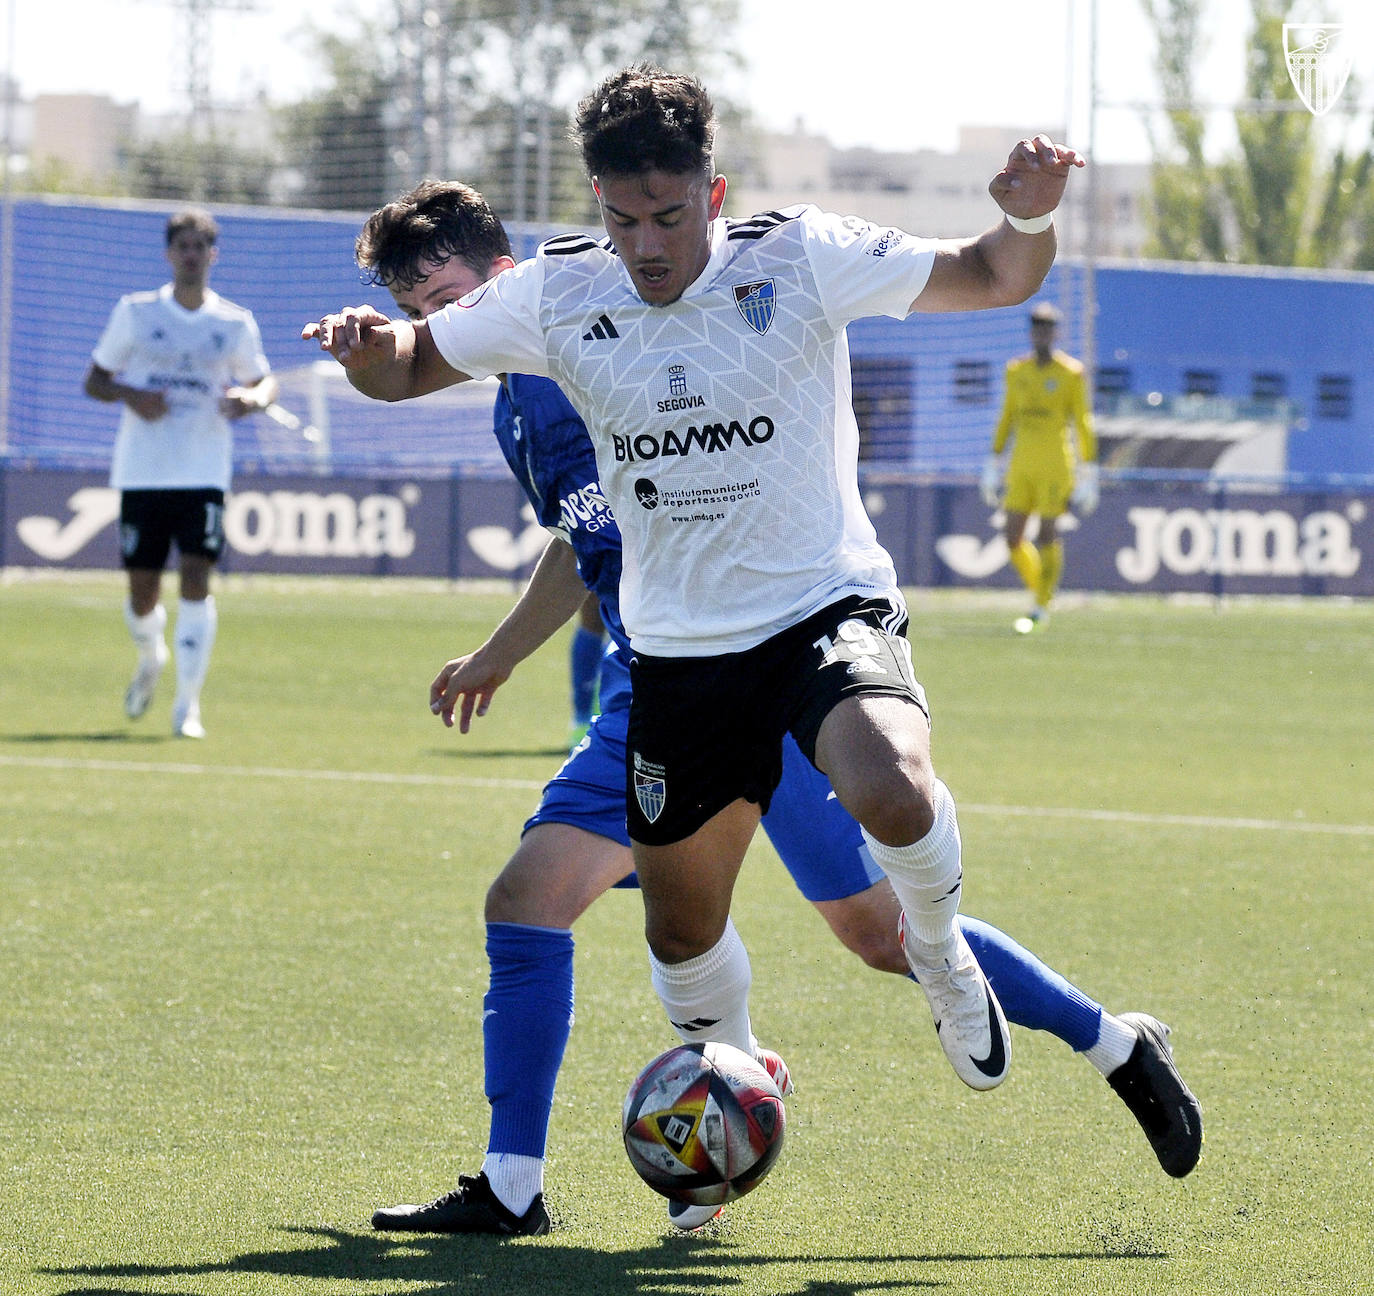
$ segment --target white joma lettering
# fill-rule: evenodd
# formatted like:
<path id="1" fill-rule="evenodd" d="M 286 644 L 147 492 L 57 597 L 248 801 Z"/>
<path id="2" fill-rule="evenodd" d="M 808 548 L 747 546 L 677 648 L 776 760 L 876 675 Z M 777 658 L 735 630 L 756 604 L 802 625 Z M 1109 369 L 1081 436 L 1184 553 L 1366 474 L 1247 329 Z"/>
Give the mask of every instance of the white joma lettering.
<path id="1" fill-rule="evenodd" d="M 407 524 L 405 501 L 391 495 L 369 495 L 357 500 L 339 491 L 325 495 L 284 491 L 260 492 L 250 491 L 232 494 L 226 503 L 225 532 L 235 551 L 250 555 L 269 553 L 279 556 L 356 558 L 361 557 L 407 557 L 415 550 L 416 536 Z"/>
<path id="2" fill-rule="evenodd" d="M 1116 568 L 1123 578 L 1138 585 L 1152 580 L 1162 568 L 1179 575 L 1197 574 L 1268 577 L 1328 576 L 1349 577 L 1358 572 L 1362 553 L 1354 546 L 1350 521 L 1340 513 L 1320 510 L 1299 518 L 1284 510 L 1209 510 L 1138 507 L 1127 512 L 1135 533 L 1133 546 L 1117 551 Z"/>

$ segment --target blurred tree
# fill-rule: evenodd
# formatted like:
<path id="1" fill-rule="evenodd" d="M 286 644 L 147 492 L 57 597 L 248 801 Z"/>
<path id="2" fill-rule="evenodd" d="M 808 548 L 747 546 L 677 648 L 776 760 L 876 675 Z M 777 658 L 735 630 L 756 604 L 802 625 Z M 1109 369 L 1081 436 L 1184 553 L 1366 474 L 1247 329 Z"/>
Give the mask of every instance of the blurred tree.
<path id="1" fill-rule="evenodd" d="M 1150 255 L 1179 260 L 1227 260 L 1223 215 L 1224 201 L 1214 169 L 1207 162 L 1204 151 L 1205 117 L 1195 109 L 1194 63 L 1200 51 L 1202 0 L 1140 0 L 1156 36 L 1156 71 L 1167 107 L 1166 114 L 1181 161 L 1162 161 L 1170 150 L 1157 137 L 1152 123 L 1147 122 L 1155 163 L 1152 181 L 1153 205 L 1149 222 L 1152 232 Z"/>
<path id="2" fill-rule="evenodd" d="M 1195 90 L 1195 62 L 1201 52 L 1201 18 L 1206 0 L 1140 0 L 1157 38 L 1156 68 L 1167 109 L 1173 147 L 1151 135 L 1156 162 L 1152 179 L 1151 255 L 1173 259 L 1226 261 L 1257 264 L 1368 268 L 1374 260 L 1374 204 L 1367 186 L 1374 157 L 1374 136 L 1351 153 L 1342 144 L 1333 152 L 1322 147 L 1322 123 L 1309 113 L 1279 106 L 1300 103 L 1288 74 L 1281 33 L 1288 7 L 1280 0 L 1250 0 L 1253 25 L 1246 51 L 1245 99 L 1255 106 L 1234 113 L 1238 149 L 1218 162 L 1209 162 L 1203 148 L 1207 124 Z M 1346 95 L 1356 94 L 1359 88 L 1347 85 Z"/>
<path id="3" fill-rule="evenodd" d="M 370 210 L 388 199 L 394 186 L 391 172 L 388 120 L 393 100 L 394 74 L 377 51 L 386 48 L 384 32 L 369 26 L 353 41 L 332 33 L 314 33 L 318 55 L 328 68 L 329 88 L 315 96 L 279 111 L 279 137 L 288 171 L 284 197 L 298 205 L 316 208 Z"/>
<path id="4" fill-rule="evenodd" d="M 128 150 L 122 180 L 131 196 L 165 200 L 254 204 L 267 203 L 270 190 L 270 169 L 258 154 L 214 133 L 205 139 L 189 131 L 131 146 Z"/>
<path id="5" fill-rule="evenodd" d="M 325 92 L 284 112 L 283 141 L 299 177 L 299 200 L 314 206 L 371 207 L 427 174 L 448 174 L 480 187 L 506 219 L 586 224 L 596 220 L 575 150 L 565 136 L 570 110 L 599 77 L 618 66 L 645 59 L 699 75 L 707 82 L 739 62 L 732 37 L 738 18 L 739 0 L 395 0 L 378 24 L 353 41 L 331 33 L 315 35 L 331 81 Z M 738 120 L 726 104 L 718 104 L 724 119 Z"/>
<path id="6" fill-rule="evenodd" d="M 10 172 L 10 184 L 16 194 L 53 194 L 122 197 L 129 195 L 128 179 L 119 175 L 104 176 L 88 174 L 79 170 L 70 163 L 57 158 L 45 157 L 27 169 Z"/>

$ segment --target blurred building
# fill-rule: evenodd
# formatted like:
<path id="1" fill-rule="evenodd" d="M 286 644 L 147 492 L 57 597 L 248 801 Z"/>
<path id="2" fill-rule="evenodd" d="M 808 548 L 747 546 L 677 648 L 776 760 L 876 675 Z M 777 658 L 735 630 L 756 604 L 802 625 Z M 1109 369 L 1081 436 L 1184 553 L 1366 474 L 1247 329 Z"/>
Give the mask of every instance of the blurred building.
<path id="1" fill-rule="evenodd" d="M 980 232 L 994 222 L 986 184 L 1003 165 L 1014 142 L 1036 132 L 1018 127 L 966 126 L 960 129 L 957 150 L 949 153 L 926 150 L 891 152 L 863 148 L 839 149 L 823 137 L 798 129 L 786 134 L 762 133 L 753 138 L 743 158 L 734 159 L 728 211 L 737 216 L 802 201 L 844 213 L 854 213 L 916 233 L 958 238 Z M 1096 251 L 1099 256 L 1139 258 L 1148 238 L 1143 213 L 1150 180 L 1149 165 L 1103 163 L 1094 177 L 1097 216 Z M 1076 176 L 1057 218 L 1061 253 L 1080 256 L 1088 251 L 1088 212 L 1092 189 Z"/>
<path id="2" fill-rule="evenodd" d="M 124 152 L 133 139 L 139 111 L 136 104 L 118 104 L 108 96 L 95 94 L 40 94 L 32 100 L 32 123 L 29 147 L 30 164 L 35 171 L 57 167 L 69 175 L 100 179 L 117 174 L 121 166 Z"/>

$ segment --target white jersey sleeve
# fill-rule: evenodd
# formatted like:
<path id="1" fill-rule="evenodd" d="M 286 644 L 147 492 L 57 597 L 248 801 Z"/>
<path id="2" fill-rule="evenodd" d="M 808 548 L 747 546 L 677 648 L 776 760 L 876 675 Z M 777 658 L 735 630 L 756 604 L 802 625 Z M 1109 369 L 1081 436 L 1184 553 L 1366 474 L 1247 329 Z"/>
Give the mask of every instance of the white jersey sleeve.
<path id="1" fill-rule="evenodd" d="M 136 343 L 130 300 L 126 295 L 117 302 L 93 351 L 92 358 L 95 365 L 111 374 L 118 374 L 127 366 L 133 354 Z"/>
<path id="2" fill-rule="evenodd" d="M 237 348 L 230 362 L 230 373 L 237 384 L 250 387 L 269 375 L 270 366 L 263 349 L 260 332 L 255 320 L 250 313 L 245 312 L 244 325 L 239 335 Z"/>
<path id="3" fill-rule="evenodd" d="M 858 217 L 837 215 L 809 207 L 802 212 L 801 226 L 805 233 L 804 245 L 828 320 L 837 328 L 862 317 L 881 315 L 904 319 L 930 277 L 938 240 L 917 237 L 890 226 L 877 225 Z"/>
<path id="4" fill-rule="evenodd" d="M 456 370 L 473 378 L 483 378 L 507 371 L 549 377 L 544 331 L 540 322 L 540 307 L 544 283 L 544 261 L 537 257 L 500 274 L 427 319 L 433 340 L 444 360 Z"/>

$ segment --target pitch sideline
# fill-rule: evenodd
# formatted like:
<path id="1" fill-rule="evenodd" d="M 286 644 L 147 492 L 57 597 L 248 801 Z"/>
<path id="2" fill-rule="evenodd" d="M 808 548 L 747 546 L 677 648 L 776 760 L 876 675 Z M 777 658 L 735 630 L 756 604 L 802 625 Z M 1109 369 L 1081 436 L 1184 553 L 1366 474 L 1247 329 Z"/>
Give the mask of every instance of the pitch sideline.
<path id="1" fill-rule="evenodd" d="M 193 764 L 174 762 L 149 762 L 53 757 L 31 757 L 0 754 L 0 766 L 105 772 L 307 780 L 342 783 L 524 790 L 539 791 L 546 781 L 451 775 L 390 773 L 374 771 L 315 770 Z M 1119 810 L 984 804 L 960 801 L 958 813 L 1006 817 L 1048 817 L 1084 821 L 1190 828 L 1304 833 L 1362 837 L 1374 835 L 1374 824 L 1334 824 L 1302 821 L 1139 812 Z"/>

